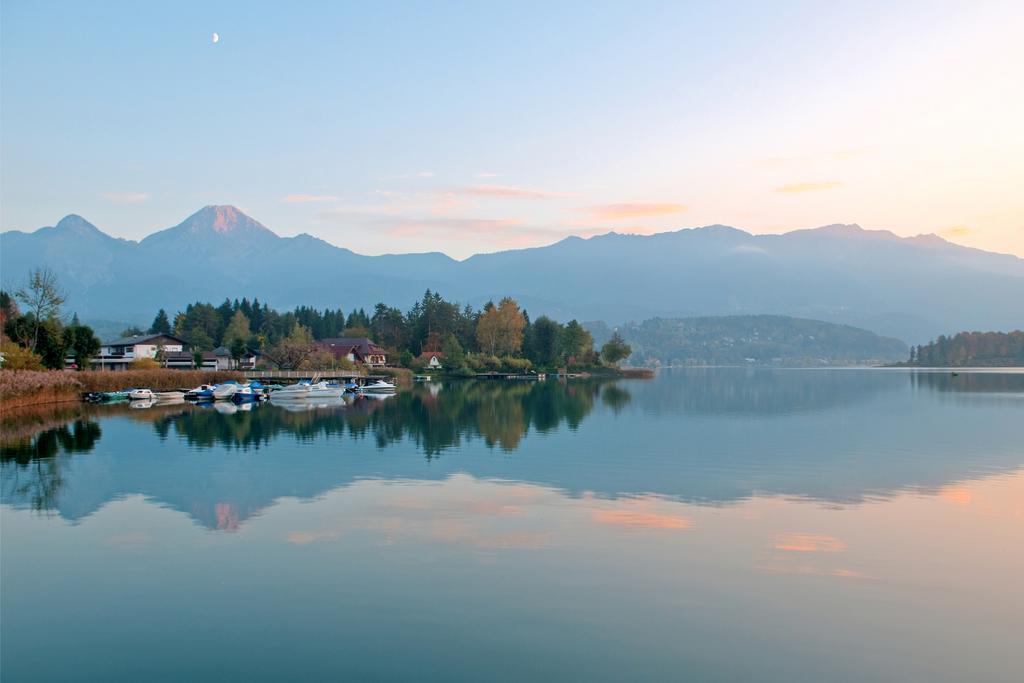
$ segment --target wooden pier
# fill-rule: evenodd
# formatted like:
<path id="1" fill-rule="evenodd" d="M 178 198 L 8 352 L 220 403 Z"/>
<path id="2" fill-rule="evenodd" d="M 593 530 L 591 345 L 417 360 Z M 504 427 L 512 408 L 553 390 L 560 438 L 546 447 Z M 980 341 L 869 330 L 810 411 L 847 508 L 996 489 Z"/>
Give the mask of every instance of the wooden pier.
<path id="1" fill-rule="evenodd" d="M 260 371 L 252 370 L 242 372 L 247 380 L 272 381 L 285 381 L 292 383 L 304 380 L 311 380 L 316 377 L 324 381 L 334 381 L 343 382 L 359 380 L 367 380 L 390 379 L 388 375 L 379 375 L 369 374 L 353 370 L 326 370 L 264 370 Z"/>

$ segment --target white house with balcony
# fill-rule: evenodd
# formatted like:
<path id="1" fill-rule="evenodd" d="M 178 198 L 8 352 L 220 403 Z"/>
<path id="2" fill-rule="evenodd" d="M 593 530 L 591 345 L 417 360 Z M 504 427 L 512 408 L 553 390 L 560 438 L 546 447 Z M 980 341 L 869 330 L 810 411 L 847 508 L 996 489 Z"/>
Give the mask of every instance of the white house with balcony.
<path id="1" fill-rule="evenodd" d="M 148 334 L 116 339 L 102 344 L 99 355 L 91 360 L 93 369 L 102 370 L 127 370 L 133 361 L 144 358 L 157 359 L 158 355 L 171 354 L 179 354 L 188 350 L 188 344 L 184 340 L 168 334 Z"/>

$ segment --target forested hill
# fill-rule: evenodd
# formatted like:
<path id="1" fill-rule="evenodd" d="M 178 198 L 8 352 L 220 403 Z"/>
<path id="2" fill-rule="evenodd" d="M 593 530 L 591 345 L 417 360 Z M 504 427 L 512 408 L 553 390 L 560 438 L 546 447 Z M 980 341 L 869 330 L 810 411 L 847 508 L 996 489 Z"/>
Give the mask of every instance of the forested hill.
<path id="1" fill-rule="evenodd" d="M 628 362 L 637 365 L 766 365 L 811 366 L 882 363 L 906 357 L 908 347 L 898 339 L 882 337 L 864 329 L 814 320 L 772 315 L 743 315 L 739 316 L 677 318 L 656 318 L 623 326 L 617 329 L 634 350 Z M 599 345 L 611 331 L 601 323 L 590 323 L 588 327 Z"/>
<path id="2" fill-rule="evenodd" d="M 910 348 L 910 361 L 905 365 L 923 367 L 1024 367 L 1024 331 L 1017 330 L 1010 332 L 962 332 L 950 337 L 942 336 L 928 344 Z"/>

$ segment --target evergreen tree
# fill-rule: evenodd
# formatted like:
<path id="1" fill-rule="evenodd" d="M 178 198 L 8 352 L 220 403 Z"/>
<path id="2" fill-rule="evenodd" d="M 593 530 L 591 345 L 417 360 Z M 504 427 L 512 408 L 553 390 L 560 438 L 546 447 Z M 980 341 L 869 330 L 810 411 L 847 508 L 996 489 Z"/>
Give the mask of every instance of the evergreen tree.
<path id="1" fill-rule="evenodd" d="M 171 326 L 166 311 L 162 308 L 160 308 L 149 329 L 149 333 L 154 334 L 171 334 Z"/>

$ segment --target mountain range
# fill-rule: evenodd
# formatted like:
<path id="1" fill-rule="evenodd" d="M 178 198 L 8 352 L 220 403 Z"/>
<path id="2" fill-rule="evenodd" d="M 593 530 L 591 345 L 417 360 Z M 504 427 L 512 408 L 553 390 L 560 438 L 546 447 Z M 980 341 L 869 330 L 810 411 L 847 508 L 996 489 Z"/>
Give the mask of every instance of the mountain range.
<path id="1" fill-rule="evenodd" d="M 460 262 L 440 253 L 361 255 L 306 234 L 283 238 L 232 206 L 206 206 L 175 226 L 155 232 L 138 242 L 112 237 L 78 215 L 67 215 L 55 225 L 31 232 L 9 231 L 0 234 L 0 281 L 6 290 L 19 285 L 33 266 L 54 268 L 70 295 L 67 307 L 86 321 L 108 320 L 147 325 L 160 307 L 172 313 L 193 300 L 218 302 L 226 298 L 256 297 L 281 310 L 300 305 L 368 309 L 380 301 L 407 309 L 428 287 L 452 299 L 479 306 L 490 299 L 513 295 L 534 318 L 543 313 L 558 319 L 603 320 L 613 325 L 656 317 L 777 314 L 855 325 L 914 344 L 957 331 L 1013 329 L 1024 321 L 1024 259 L 955 245 L 932 234 L 903 239 L 887 231 L 840 225 L 759 236 L 729 226 L 715 225 L 644 236 L 612 233 L 588 238 L 570 237 L 548 246 L 475 255 Z"/>

